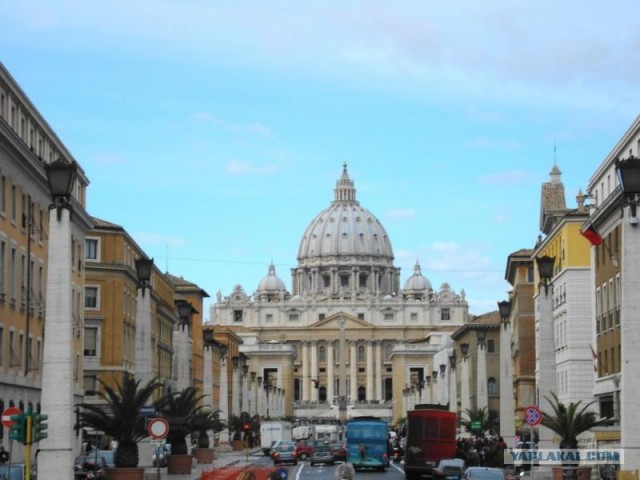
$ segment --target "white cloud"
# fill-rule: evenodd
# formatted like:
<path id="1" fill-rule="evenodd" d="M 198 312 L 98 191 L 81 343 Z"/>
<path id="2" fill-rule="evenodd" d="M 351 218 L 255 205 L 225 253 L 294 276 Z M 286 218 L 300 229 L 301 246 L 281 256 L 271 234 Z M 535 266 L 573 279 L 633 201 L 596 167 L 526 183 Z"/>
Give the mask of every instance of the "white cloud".
<path id="1" fill-rule="evenodd" d="M 235 124 L 224 120 L 209 112 L 196 112 L 191 115 L 192 120 L 198 123 L 210 123 L 223 128 L 232 133 L 242 135 L 254 135 L 268 138 L 272 136 L 272 131 L 269 126 L 259 122 L 254 122 Z"/>

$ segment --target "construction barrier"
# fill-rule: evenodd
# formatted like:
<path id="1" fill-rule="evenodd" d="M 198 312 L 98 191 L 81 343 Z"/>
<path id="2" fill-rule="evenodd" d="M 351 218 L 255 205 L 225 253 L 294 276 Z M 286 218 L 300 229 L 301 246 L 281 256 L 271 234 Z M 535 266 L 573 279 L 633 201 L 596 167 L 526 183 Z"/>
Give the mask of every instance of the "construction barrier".
<path id="1" fill-rule="evenodd" d="M 203 470 L 201 474 L 201 480 L 284 480 L 288 479 L 288 469 L 284 467 L 235 466 L 225 467 L 208 470 Z"/>

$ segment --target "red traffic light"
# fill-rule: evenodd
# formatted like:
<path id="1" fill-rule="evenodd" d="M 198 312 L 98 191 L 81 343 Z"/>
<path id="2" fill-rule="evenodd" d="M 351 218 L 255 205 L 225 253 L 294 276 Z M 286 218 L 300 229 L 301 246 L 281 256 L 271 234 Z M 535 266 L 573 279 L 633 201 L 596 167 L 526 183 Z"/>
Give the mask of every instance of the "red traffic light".
<path id="1" fill-rule="evenodd" d="M 249 423 L 245 423 L 244 426 L 244 430 L 249 430 L 250 428 L 250 427 Z"/>

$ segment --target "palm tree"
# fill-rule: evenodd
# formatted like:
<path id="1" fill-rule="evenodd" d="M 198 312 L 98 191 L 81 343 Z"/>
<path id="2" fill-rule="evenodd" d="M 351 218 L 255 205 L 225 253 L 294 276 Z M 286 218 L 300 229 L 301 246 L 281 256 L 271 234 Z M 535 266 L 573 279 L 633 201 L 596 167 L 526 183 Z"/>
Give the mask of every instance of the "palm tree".
<path id="1" fill-rule="evenodd" d="M 117 381 L 115 389 L 98 379 L 104 390 L 96 393 L 103 402 L 99 403 L 81 403 L 80 417 L 83 425 L 104 433 L 116 440 L 117 446 L 114 456 L 114 463 L 117 468 L 127 468 L 137 467 L 139 462 L 138 442 L 148 436 L 145 417 L 140 414 L 141 407 L 147 405 L 153 394 L 162 384 L 154 379 L 141 387 L 140 382 L 130 375 L 126 375 L 121 384 Z"/>
<path id="2" fill-rule="evenodd" d="M 472 432 L 478 435 L 483 435 L 491 430 L 498 425 L 499 419 L 498 413 L 486 407 L 475 409 L 470 408 L 465 410 L 463 413 L 467 418 L 462 418 L 460 422 L 461 424 L 468 432 Z M 479 425 L 479 428 L 472 429 L 473 424 Z"/>
<path id="3" fill-rule="evenodd" d="M 545 397 L 551 406 L 553 414 L 542 412 L 543 418 L 541 424 L 550 429 L 560 436 L 561 440 L 560 445 L 560 449 L 577 449 L 578 445 L 577 437 L 582 433 L 587 431 L 594 427 L 607 423 L 610 419 L 599 419 L 596 413 L 588 408 L 595 402 L 591 402 L 583 406 L 581 401 L 571 402 L 567 407 L 560 401 L 555 393 L 551 392 L 552 398 Z"/>
<path id="4" fill-rule="evenodd" d="M 199 404 L 204 395 L 199 395 L 195 387 L 191 386 L 179 392 L 170 393 L 158 400 L 155 404 L 155 408 L 162 417 L 166 419 L 170 426 L 167 441 L 172 447 L 172 455 L 184 455 L 188 453 L 188 449 L 186 438 L 189 433 L 196 431 L 195 420 L 199 418 L 199 414 L 205 407 Z"/>
<path id="5" fill-rule="evenodd" d="M 225 422 L 220 419 L 221 410 L 212 411 L 214 410 L 203 409 L 195 414 L 192 419 L 192 422 L 194 426 L 194 436 L 197 438 L 198 448 L 209 448 L 210 445 L 208 431 L 212 430 L 215 433 L 222 431 L 226 426 Z"/>

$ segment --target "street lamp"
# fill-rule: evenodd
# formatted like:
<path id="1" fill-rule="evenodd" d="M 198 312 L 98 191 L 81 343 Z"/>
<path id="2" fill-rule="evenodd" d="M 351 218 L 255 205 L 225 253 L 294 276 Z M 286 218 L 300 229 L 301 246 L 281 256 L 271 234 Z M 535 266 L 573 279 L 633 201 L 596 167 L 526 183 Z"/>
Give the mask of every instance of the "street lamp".
<path id="1" fill-rule="evenodd" d="M 506 326 L 510 322 L 511 310 L 511 302 L 507 300 L 498 302 L 498 306 L 500 318 L 503 325 Z"/>
<path id="2" fill-rule="evenodd" d="M 143 298 L 145 293 L 145 289 L 150 287 L 150 281 L 152 268 L 154 263 L 153 258 L 149 259 L 145 257 L 141 257 L 135 260 L 135 265 L 137 277 L 137 288 L 141 289 Z"/>
<path id="3" fill-rule="evenodd" d="M 189 327 L 191 324 L 191 318 L 193 313 L 197 313 L 195 309 L 193 308 L 192 304 L 184 300 L 177 300 L 175 303 L 177 307 L 178 311 L 178 315 L 180 320 L 180 325 L 183 327 Z"/>
<path id="4" fill-rule="evenodd" d="M 467 343 L 461 343 L 460 346 L 461 353 L 463 357 L 463 360 L 467 360 L 466 359 L 469 349 L 469 344 Z"/>
<path id="5" fill-rule="evenodd" d="M 48 437 L 39 443 L 40 454 L 37 456 L 38 468 L 52 478 L 66 478 L 72 461 L 75 442 L 71 427 L 74 423 L 74 370 L 75 360 L 73 330 L 73 281 L 71 203 L 72 190 L 77 174 L 77 163 L 60 160 L 44 165 L 52 201 L 49 216 L 49 250 L 47 269 L 47 298 L 45 315 L 42 380 L 41 387 L 42 413 L 50 415 Z M 54 208 L 56 212 L 55 217 L 51 214 Z"/>
<path id="6" fill-rule="evenodd" d="M 481 346 L 483 346 L 486 338 L 486 331 L 484 330 L 477 330 L 476 333 L 478 344 Z"/>
<path id="7" fill-rule="evenodd" d="M 454 350 L 454 352 L 450 355 L 449 356 L 449 360 L 450 370 L 456 370 L 457 356 Z"/>
<path id="8" fill-rule="evenodd" d="M 441 378 L 444 378 L 446 370 L 446 364 L 441 364 L 439 365 L 440 373 Z"/>
<path id="9" fill-rule="evenodd" d="M 625 200 L 625 205 L 631 206 L 630 218 L 636 218 L 636 210 L 639 200 L 637 196 L 640 192 L 640 158 L 631 155 L 630 157 L 624 160 L 617 159 L 615 165 L 617 174 Z M 629 222 L 632 224 L 637 224 L 637 220 Z"/>
<path id="10" fill-rule="evenodd" d="M 540 279 L 540 286 L 544 288 L 546 297 L 548 294 L 548 288 L 550 285 L 552 286 L 551 280 L 553 276 L 555 258 L 545 255 L 546 256 L 537 257 L 536 260 L 538 268 Z"/>

